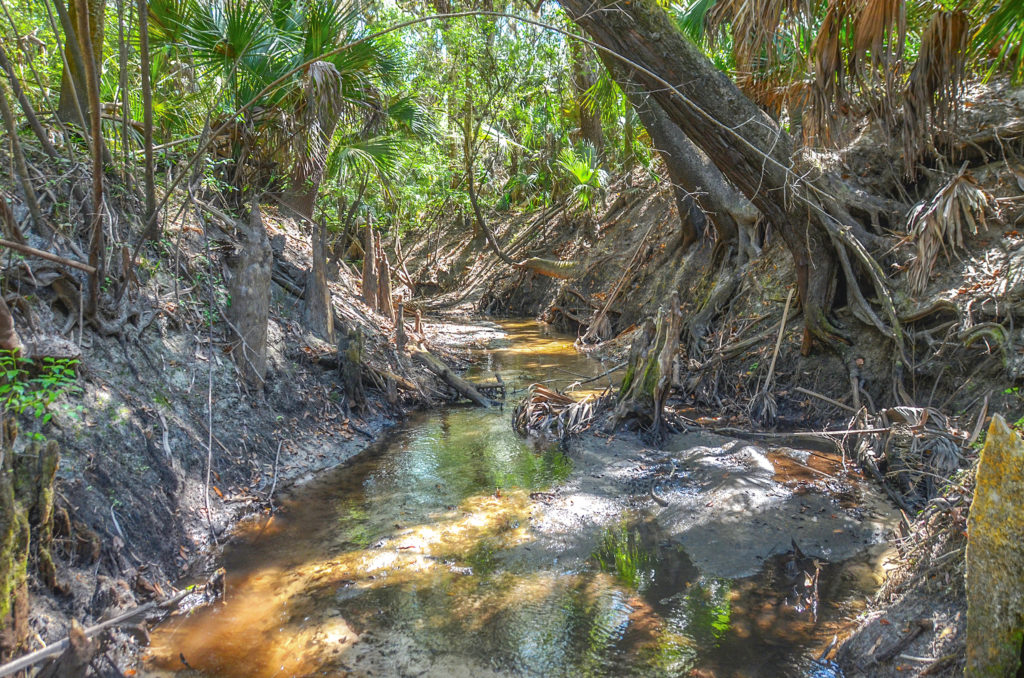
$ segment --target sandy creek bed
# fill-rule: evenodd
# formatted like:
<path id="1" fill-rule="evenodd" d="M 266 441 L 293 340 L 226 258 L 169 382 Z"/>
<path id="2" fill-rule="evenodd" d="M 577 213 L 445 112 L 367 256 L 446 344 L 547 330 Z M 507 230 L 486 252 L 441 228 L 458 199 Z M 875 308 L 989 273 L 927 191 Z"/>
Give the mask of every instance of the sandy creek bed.
<path id="1" fill-rule="evenodd" d="M 244 524 L 223 557 L 227 575 L 225 601 L 173 617 L 156 629 L 140 676 L 184 675 L 233 677 L 336 676 L 659 676 L 780 676 L 805 674 L 811 658 L 847 625 L 880 581 L 885 535 L 895 520 L 892 510 L 838 460 L 807 451 L 761 449 L 739 441 L 696 433 L 675 435 L 655 450 L 632 436 L 587 435 L 568 448 L 521 440 L 510 428 L 510 411 L 450 407 L 410 417 L 353 460 L 290 492 L 272 520 Z M 546 379 L 561 388 L 575 380 L 604 372 L 607 366 L 576 353 L 569 338 L 549 334 L 532 322 L 502 323 L 504 333 L 475 370 L 486 375 L 497 369 L 511 388 Z M 797 560 L 791 550 L 794 539 L 805 555 Z"/>

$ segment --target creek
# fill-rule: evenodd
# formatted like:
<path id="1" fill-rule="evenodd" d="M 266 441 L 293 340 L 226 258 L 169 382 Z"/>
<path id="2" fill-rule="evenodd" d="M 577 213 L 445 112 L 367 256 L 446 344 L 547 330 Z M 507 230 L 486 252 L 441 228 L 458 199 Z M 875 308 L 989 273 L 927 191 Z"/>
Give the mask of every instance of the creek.
<path id="1" fill-rule="evenodd" d="M 569 447 L 522 439 L 511 430 L 512 394 L 507 408 L 486 410 L 455 405 L 412 415 L 348 463 L 290 492 L 273 518 L 244 522 L 224 552 L 225 599 L 170 618 L 156 629 L 139 675 L 267 678 L 291 676 L 769 676 L 808 675 L 812 657 L 844 630 L 880 582 L 884 534 L 893 522 L 892 511 L 841 461 L 805 451 L 762 450 L 734 440 L 689 434 L 670 438 L 663 451 L 643 446 L 634 436 L 594 437 Z M 557 336 L 531 321 L 501 323 L 505 338 L 494 341 L 468 377 L 500 373 L 511 390 L 541 379 L 558 388 L 605 371 L 606 366 L 575 351 L 571 337 Z M 795 540 L 807 555 L 791 552 Z"/>

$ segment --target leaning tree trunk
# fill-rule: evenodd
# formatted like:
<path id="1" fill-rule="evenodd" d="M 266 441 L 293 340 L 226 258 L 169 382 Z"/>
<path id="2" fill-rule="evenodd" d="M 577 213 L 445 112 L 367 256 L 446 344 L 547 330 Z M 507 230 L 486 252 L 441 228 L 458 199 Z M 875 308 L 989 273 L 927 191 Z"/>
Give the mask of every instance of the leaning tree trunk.
<path id="1" fill-rule="evenodd" d="M 315 223 L 312 235 L 312 263 L 310 273 L 307 277 L 304 298 L 304 322 L 307 328 L 331 344 L 335 344 L 332 300 L 327 278 L 326 230 L 324 223 Z"/>
<path id="2" fill-rule="evenodd" d="M 624 5 L 597 6 L 589 0 L 560 0 L 563 10 L 599 45 L 626 57 L 651 73 L 633 69 L 629 79 L 648 95 L 652 106 L 658 106 L 715 164 L 721 172 L 754 204 L 784 241 L 793 258 L 805 321 L 805 351 L 809 348 L 811 336 L 831 345 L 841 334 L 826 317 L 832 306 L 840 260 L 847 278 L 853 278 L 841 247 L 848 248 L 868 270 L 889 314 L 892 328 L 879 327 L 899 340 L 899 333 L 891 298 L 877 265 L 849 233 L 859 227 L 826 189 L 826 180 L 816 177 L 809 167 L 793 166 L 793 145 L 788 135 L 678 31 L 656 0 L 640 0 Z M 625 90 L 631 82 L 618 82 Z"/>
<path id="3" fill-rule="evenodd" d="M 736 240 L 740 229 L 748 227 L 756 220 L 757 212 L 753 205 L 728 182 L 722 173 L 667 115 L 663 109 L 638 90 L 635 85 L 624 90 L 664 161 L 673 185 L 680 219 L 684 221 L 683 248 L 687 248 L 695 240 L 700 228 L 708 221 L 713 225 L 719 241 L 726 243 Z"/>
<path id="4" fill-rule="evenodd" d="M 258 202 L 253 199 L 248 227 L 240 220 L 236 222 L 241 235 L 240 249 L 232 269 L 233 274 L 229 287 L 232 302 L 229 308 L 229 315 L 237 343 L 232 352 L 232 356 L 246 384 L 258 391 L 262 389 L 265 381 L 267 360 L 266 355 L 273 255 L 269 240 L 262 219 Z"/>
<path id="5" fill-rule="evenodd" d="M 673 293 L 670 298 L 668 308 L 660 307 L 655 320 L 647 318 L 642 325 L 641 331 L 633 341 L 614 412 L 611 418 L 611 425 L 614 429 L 627 419 L 634 420 L 649 428 L 654 435 L 659 435 L 664 405 L 671 387 L 673 358 L 678 348 L 681 320 L 678 293 Z"/>

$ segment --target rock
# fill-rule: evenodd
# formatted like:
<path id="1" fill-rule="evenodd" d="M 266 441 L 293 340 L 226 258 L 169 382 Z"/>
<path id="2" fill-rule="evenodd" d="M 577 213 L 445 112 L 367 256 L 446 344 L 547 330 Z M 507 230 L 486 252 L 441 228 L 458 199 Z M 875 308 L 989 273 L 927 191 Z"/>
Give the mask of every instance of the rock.
<path id="1" fill-rule="evenodd" d="M 969 518 L 966 572 L 968 601 L 966 678 L 1014 676 L 1020 666 L 1024 624 L 1024 514 L 1024 444 L 999 415 L 992 420 L 978 466 L 975 492 Z"/>

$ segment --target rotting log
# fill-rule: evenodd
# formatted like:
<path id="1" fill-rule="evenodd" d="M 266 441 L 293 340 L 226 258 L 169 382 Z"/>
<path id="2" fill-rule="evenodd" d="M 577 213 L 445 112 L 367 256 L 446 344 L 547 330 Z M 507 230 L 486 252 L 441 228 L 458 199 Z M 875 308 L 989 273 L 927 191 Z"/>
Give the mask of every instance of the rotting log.
<path id="1" fill-rule="evenodd" d="M 441 379 L 461 395 L 477 405 L 486 408 L 492 407 L 493 402 L 481 394 L 474 385 L 455 374 L 451 369 L 435 356 L 422 348 L 412 349 L 412 358 Z"/>
<path id="2" fill-rule="evenodd" d="M 674 292 L 670 298 L 668 308 L 661 307 L 653 321 L 649 318 L 644 321 L 641 331 L 632 344 L 627 366 L 618 395 L 616 406 L 610 421 L 611 428 L 615 429 L 627 419 L 633 419 L 648 425 L 654 436 L 660 433 L 664 405 L 671 388 L 673 358 L 678 347 L 681 321 L 678 294 Z"/>

